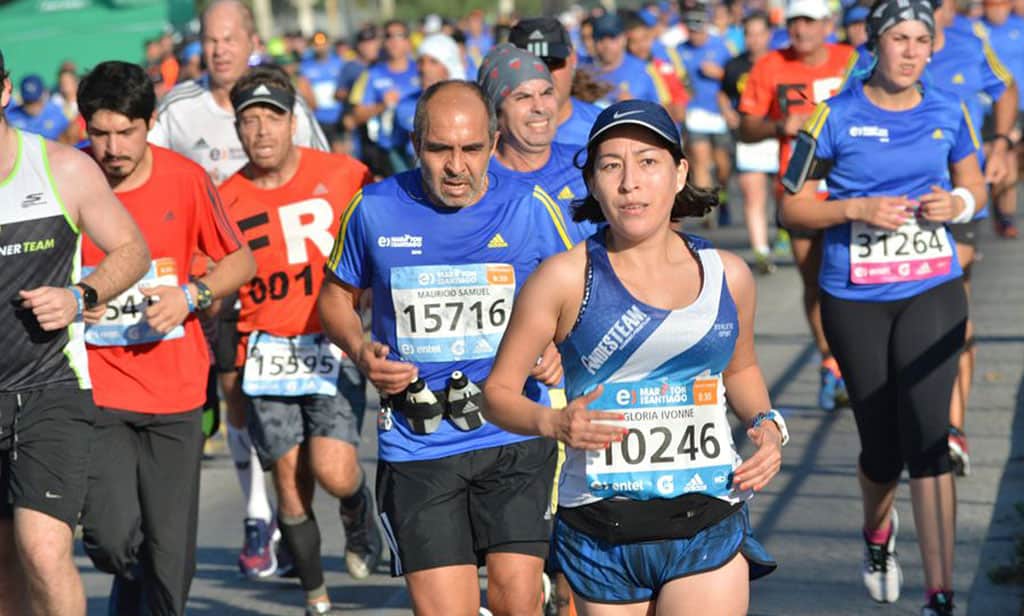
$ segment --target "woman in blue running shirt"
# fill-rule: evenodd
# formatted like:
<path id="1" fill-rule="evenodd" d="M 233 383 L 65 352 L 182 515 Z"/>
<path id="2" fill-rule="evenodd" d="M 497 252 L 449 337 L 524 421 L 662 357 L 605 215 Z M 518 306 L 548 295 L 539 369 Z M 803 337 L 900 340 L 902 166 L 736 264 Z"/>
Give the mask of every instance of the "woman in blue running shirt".
<path id="1" fill-rule="evenodd" d="M 866 545 L 861 576 L 872 600 L 891 603 L 899 597 L 902 576 L 894 551 L 899 522 L 892 504 L 902 471 L 908 468 L 913 509 L 927 592 L 924 616 L 952 614 L 955 492 L 947 444 L 948 408 L 964 336 L 967 308 L 954 241 L 945 223 L 967 221 L 986 198 L 984 181 L 976 158 L 977 138 L 966 107 L 955 95 L 922 85 L 920 78 L 931 55 L 934 35 L 934 12 L 928 0 L 881 0 L 873 6 L 867 22 L 869 41 L 878 62 L 866 82 L 853 82 L 843 92 L 820 105 L 801 134 L 783 184 L 797 192 L 784 199 L 781 219 L 789 227 L 826 230 L 820 278 L 824 332 L 847 382 L 861 444 L 858 469 L 864 512 L 863 533 Z M 829 201 L 815 201 L 816 178 L 828 181 Z"/>
<path id="2" fill-rule="evenodd" d="M 582 244 L 543 263 L 523 286 L 485 390 L 487 418 L 509 431 L 553 438 L 567 445 L 560 477 L 552 554 L 570 582 L 579 614 L 747 614 L 750 580 L 771 572 L 777 565 L 752 535 L 746 501 L 778 473 L 787 432 L 782 416 L 772 409 L 752 341 L 756 286 L 748 266 L 735 255 L 715 250 L 707 242 L 675 232 L 671 224 L 681 218 L 704 216 L 716 200 L 687 183 L 688 167 L 674 122 L 661 106 L 629 99 L 601 112 L 590 132 L 583 172 L 590 196 L 577 205 L 573 218 L 608 224 Z M 536 358 L 553 339 L 563 359 L 568 407 L 559 412 L 531 402 L 520 393 Z M 726 398 L 742 421 L 757 451 L 744 463 L 736 452 L 726 414 Z"/>

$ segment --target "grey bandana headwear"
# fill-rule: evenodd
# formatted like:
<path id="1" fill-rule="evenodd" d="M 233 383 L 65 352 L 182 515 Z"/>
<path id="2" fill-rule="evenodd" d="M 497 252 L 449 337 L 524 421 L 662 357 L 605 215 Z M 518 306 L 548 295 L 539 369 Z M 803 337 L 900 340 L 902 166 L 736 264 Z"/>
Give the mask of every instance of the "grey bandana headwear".
<path id="1" fill-rule="evenodd" d="M 537 56 L 505 42 L 496 46 L 484 57 L 479 70 L 477 80 L 492 106 L 497 109 L 501 101 L 523 82 L 535 79 L 542 79 L 552 83 L 552 79 L 549 69 Z"/>
<path id="2" fill-rule="evenodd" d="M 929 0 L 877 0 L 871 8 L 866 24 L 868 35 L 868 47 L 872 50 L 877 49 L 878 40 L 885 31 L 902 22 L 915 20 L 923 23 L 933 36 L 935 32 L 934 8 Z"/>

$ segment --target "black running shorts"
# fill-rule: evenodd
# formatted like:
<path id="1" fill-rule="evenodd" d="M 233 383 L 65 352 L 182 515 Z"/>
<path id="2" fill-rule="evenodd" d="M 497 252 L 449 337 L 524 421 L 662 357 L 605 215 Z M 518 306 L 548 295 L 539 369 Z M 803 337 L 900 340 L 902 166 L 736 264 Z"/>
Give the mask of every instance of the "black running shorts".
<path id="1" fill-rule="evenodd" d="M 392 553 L 392 575 L 399 576 L 407 573 L 439 567 L 469 564 L 483 566 L 488 552 L 522 553 L 543 559 L 547 557 L 552 526 L 550 506 L 557 454 L 556 442 L 538 438 L 513 444 L 468 452 L 439 459 L 396 463 L 380 462 L 378 466 L 377 491 L 380 514 Z"/>
<path id="2" fill-rule="evenodd" d="M 85 497 L 88 464 L 94 424 L 97 414 L 91 391 L 68 387 L 60 387 L 44 390 L 0 394 L 0 518 L 11 518 L 16 507 L 38 511 L 64 522 L 74 529 Z"/>

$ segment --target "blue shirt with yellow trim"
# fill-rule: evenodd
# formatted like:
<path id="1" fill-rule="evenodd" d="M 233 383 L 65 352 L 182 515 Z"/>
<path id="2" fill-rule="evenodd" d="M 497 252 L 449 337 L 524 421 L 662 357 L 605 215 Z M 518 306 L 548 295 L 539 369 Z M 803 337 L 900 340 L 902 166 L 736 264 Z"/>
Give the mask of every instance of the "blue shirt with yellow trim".
<path id="1" fill-rule="evenodd" d="M 687 109 L 701 109 L 716 114 L 720 113 L 717 96 L 721 86 L 720 80 L 705 75 L 701 69 L 702 64 L 709 61 L 714 63 L 723 68 L 733 55 L 721 37 L 710 35 L 704 45 L 697 47 L 690 40 L 679 45 L 678 51 L 687 72 L 692 95 Z"/>
<path id="2" fill-rule="evenodd" d="M 557 143 L 552 143 L 551 154 L 546 164 L 538 170 L 527 172 L 516 171 L 506 167 L 498 161 L 497 157 L 492 157 L 489 171 L 498 176 L 537 184 L 555 201 L 562 215 L 565 227 L 573 244 L 580 243 L 597 231 L 598 225 L 589 221 L 577 222 L 572 221 L 572 201 L 586 197 L 587 189 L 583 179 L 581 170 L 574 166 L 574 157 L 580 148 Z"/>
<path id="3" fill-rule="evenodd" d="M 393 90 L 398 92 L 399 100 L 420 89 L 416 63 L 410 59 L 405 71 L 399 72 L 392 71 L 385 62 L 379 62 L 372 65 L 362 73 L 350 90 L 349 97 L 350 102 L 355 105 L 372 105 L 384 102 L 386 93 Z M 403 148 L 405 143 L 400 142 L 403 136 L 400 131 L 395 131 L 394 109 L 386 111 L 371 119 L 367 126 L 371 139 L 384 149 Z"/>
<path id="4" fill-rule="evenodd" d="M 345 283 L 359 289 L 373 289 L 373 339 L 389 346 L 389 359 L 414 362 L 431 390 L 443 390 L 452 372 L 459 369 L 478 385 L 489 375 L 501 336 L 511 314 L 513 297 L 542 260 L 571 246 L 557 209 L 537 185 L 488 174 L 488 190 L 477 204 L 459 209 L 434 205 L 425 193 L 420 169 L 413 169 L 362 189 L 344 212 L 327 269 Z M 379 458 L 391 462 L 433 459 L 526 440 L 490 424 L 464 433 L 445 419 L 434 433 L 422 436 L 411 431 L 404 417 L 395 411 L 393 425 L 379 425 Z M 530 379 L 524 392 L 532 399 L 546 405 L 549 399 L 546 387 Z"/>
<path id="5" fill-rule="evenodd" d="M 863 93 L 863 85 L 857 83 L 818 106 L 806 127 L 817 140 L 816 158 L 834 163 L 826 178 L 831 201 L 861 197 L 906 195 L 913 200 L 930 193 L 932 184 L 951 191 L 949 165 L 976 152 L 977 138 L 964 105 L 956 96 L 934 88 L 925 89 L 920 103 L 912 109 L 901 111 L 885 110 L 873 104 Z M 833 296 L 854 301 L 890 301 L 912 297 L 963 274 L 954 253 L 949 274 L 917 281 L 881 284 L 853 284 L 850 280 L 850 222 L 827 228 L 819 283 L 822 289 Z M 947 228 L 948 243 L 955 245 Z"/>
<path id="6" fill-rule="evenodd" d="M 593 124 L 602 109 L 593 104 L 571 97 L 570 102 L 573 111 L 569 118 L 558 127 L 555 139 L 556 142 L 570 145 L 580 148 L 585 147 Z"/>
<path id="7" fill-rule="evenodd" d="M 1002 24 L 997 25 L 985 20 L 980 21 L 987 35 L 987 40 L 1006 68 L 1018 82 L 1024 78 L 1024 18 L 1011 13 L 1007 20 Z M 1024 111 L 1024 96 L 1020 96 L 1019 101 L 1019 109 Z"/>
<path id="8" fill-rule="evenodd" d="M 669 102 L 667 91 L 661 81 L 661 77 L 649 64 L 627 52 L 618 67 L 608 71 L 598 70 L 595 75 L 599 80 L 609 83 L 613 86 L 612 90 L 601 99 L 595 103 L 599 106 L 607 106 L 620 100 L 631 99 L 639 99 L 661 104 Z"/>

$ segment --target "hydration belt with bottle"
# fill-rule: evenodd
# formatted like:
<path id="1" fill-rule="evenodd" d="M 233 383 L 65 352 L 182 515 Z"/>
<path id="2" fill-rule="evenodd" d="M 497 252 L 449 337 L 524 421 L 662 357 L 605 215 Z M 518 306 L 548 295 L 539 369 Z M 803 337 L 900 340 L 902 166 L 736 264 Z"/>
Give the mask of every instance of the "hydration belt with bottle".
<path id="1" fill-rule="evenodd" d="M 383 403 L 404 416 L 413 432 L 424 435 L 433 433 L 439 426 L 442 419 L 446 418 L 458 429 L 464 431 L 474 430 L 487 423 L 481 412 L 482 406 L 482 391 L 479 385 L 473 382 L 462 371 L 455 371 L 448 380 L 446 389 L 438 391 L 433 391 L 426 387 L 426 383 L 422 378 L 418 378 L 410 384 L 404 392 L 387 397 Z"/>

